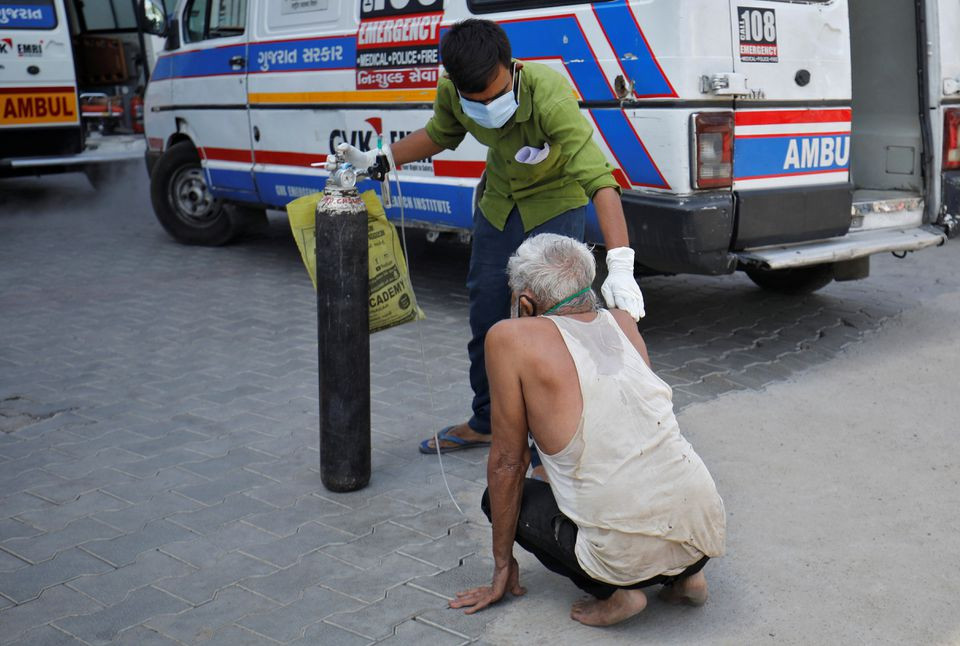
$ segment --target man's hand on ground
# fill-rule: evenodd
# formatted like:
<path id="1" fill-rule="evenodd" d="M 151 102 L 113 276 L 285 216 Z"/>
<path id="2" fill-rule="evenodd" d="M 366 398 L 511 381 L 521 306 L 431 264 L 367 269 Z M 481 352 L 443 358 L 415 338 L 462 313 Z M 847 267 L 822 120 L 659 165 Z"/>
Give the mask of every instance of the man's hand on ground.
<path id="1" fill-rule="evenodd" d="M 508 590 L 515 596 L 522 596 L 527 591 L 519 583 L 519 567 L 516 559 L 512 558 L 507 566 L 500 568 L 495 568 L 493 579 L 491 586 L 482 586 L 457 593 L 457 598 L 449 602 L 450 608 L 465 608 L 465 614 L 473 614 L 501 600 Z"/>
<path id="2" fill-rule="evenodd" d="M 608 307 L 625 310 L 637 321 L 645 315 L 644 305 L 642 293 L 634 277 L 634 250 L 628 247 L 618 247 L 607 251 L 606 261 L 609 273 L 601 288 L 601 292 Z"/>

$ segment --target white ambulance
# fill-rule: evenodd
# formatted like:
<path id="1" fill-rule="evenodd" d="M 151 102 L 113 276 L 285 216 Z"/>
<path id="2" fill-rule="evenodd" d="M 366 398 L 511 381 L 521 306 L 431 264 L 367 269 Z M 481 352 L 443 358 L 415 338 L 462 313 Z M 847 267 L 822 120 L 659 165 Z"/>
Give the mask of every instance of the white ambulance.
<path id="1" fill-rule="evenodd" d="M 365 149 L 403 136 L 428 121 L 440 69 L 438 42 L 449 24 L 473 16 L 495 20 L 506 30 L 517 58 L 548 65 L 568 78 L 619 182 L 639 272 L 723 274 L 743 269 L 762 287 L 788 292 L 810 292 L 832 281 L 866 277 L 872 253 L 913 251 L 942 244 L 953 230 L 959 203 L 960 51 L 954 37 L 960 27 L 960 7 L 955 0 L 604 0 L 589 3 L 551 0 L 180 0 L 165 31 L 167 42 L 147 90 L 146 117 L 153 204 L 159 220 L 173 237 L 187 243 L 216 244 L 229 241 L 246 219 L 323 187 L 325 176 L 311 167 L 344 141 Z M 407 221 L 435 232 L 469 232 L 486 150 L 469 136 L 460 148 L 404 167 L 399 175 Z M 595 220 L 590 222 L 587 237 L 600 241 Z"/>
<path id="2" fill-rule="evenodd" d="M 84 170 L 96 185 L 108 179 L 116 164 L 142 159 L 145 151 L 143 132 L 143 94 L 154 59 L 151 47 L 164 41 L 148 36 L 138 27 L 139 1 L 131 0 L 0 0 L 0 177 Z M 155 8 L 151 18 L 163 26 L 166 14 Z"/>

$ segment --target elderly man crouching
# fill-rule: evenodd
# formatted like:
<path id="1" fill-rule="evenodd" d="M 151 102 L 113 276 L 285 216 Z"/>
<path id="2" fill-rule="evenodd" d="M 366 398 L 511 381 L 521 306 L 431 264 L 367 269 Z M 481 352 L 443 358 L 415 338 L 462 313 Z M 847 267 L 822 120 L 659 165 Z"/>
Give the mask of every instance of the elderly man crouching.
<path id="1" fill-rule="evenodd" d="M 647 606 L 642 588 L 660 583 L 662 597 L 669 601 L 699 605 L 707 600 L 707 584 L 702 569 L 708 559 L 724 553 L 725 511 L 713 479 L 689 443 L 681 435 L 673 412 L 671 388 L 650 369 L 645 344 L 631 315 L 619 310 L 598 310 L 596 298 L 590 287 L 596 273 L 593 256 L 585 245 L 571 238 L 543 233 L 525 241 L 508 263 L 509 282 L 513 293 L 513 318 L 496 324 L 486 337 L 486 361 L 492 396 L 492 440 L 487 469 L 488 487 L 481 504 L 491 522 L 495 567 L 492 585 L 461 592 L 449 606 L 475 612 L 502 598 L 508 589 L 514 595 L 524 594 L 512 549 L 515 541 L 554 572 L 565 576 L 596 599 L 575 602 L 570 617 L 587 625 L 611 625 L 637 614 Z M 540 453 L 549 483 L 525 478 L 529 461 L 528 432 Z"/>

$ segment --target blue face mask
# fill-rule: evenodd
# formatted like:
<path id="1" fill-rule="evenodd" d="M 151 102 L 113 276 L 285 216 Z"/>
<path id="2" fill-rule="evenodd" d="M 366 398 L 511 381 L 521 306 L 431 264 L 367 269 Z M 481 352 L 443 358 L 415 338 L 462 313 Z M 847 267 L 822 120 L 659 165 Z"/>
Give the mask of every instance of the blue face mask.
<path id="1" fill-rule="evenodd" d="M 508 92 L 486 104 L 466 99 L 460 94 L 460 102 L 463 113 L 483 128 L 496 129 L 502 127 L 516 111 L 519 106 L 516 95 L 521 71 L 514 66 L 514 84 L 513 91 Z"/>

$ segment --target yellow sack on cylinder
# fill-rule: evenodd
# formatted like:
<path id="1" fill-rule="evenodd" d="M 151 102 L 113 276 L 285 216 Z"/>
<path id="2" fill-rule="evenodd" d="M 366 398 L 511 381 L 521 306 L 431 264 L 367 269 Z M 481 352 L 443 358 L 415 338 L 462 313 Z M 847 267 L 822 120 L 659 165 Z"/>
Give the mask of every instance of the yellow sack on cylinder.
<path id="1" fill-rule="evenodd" d="M 365 205 L 368 215 L 369 297 L 369 329 L 371 333 L 408 322 L 425 318 L 424 313 L 417 305 L 404 258 L 401 241 L 394 226 L 387 219 L 385 211 L 375 191 L 369 190 L 360 195 Z M 314 193 L 297 199 L 287 204 L 286 208 L 293 235 L 309 275 L 316 290 L 316 250 L 315 213 L 317 205 L 323 197 L 323 193 Z"/>

